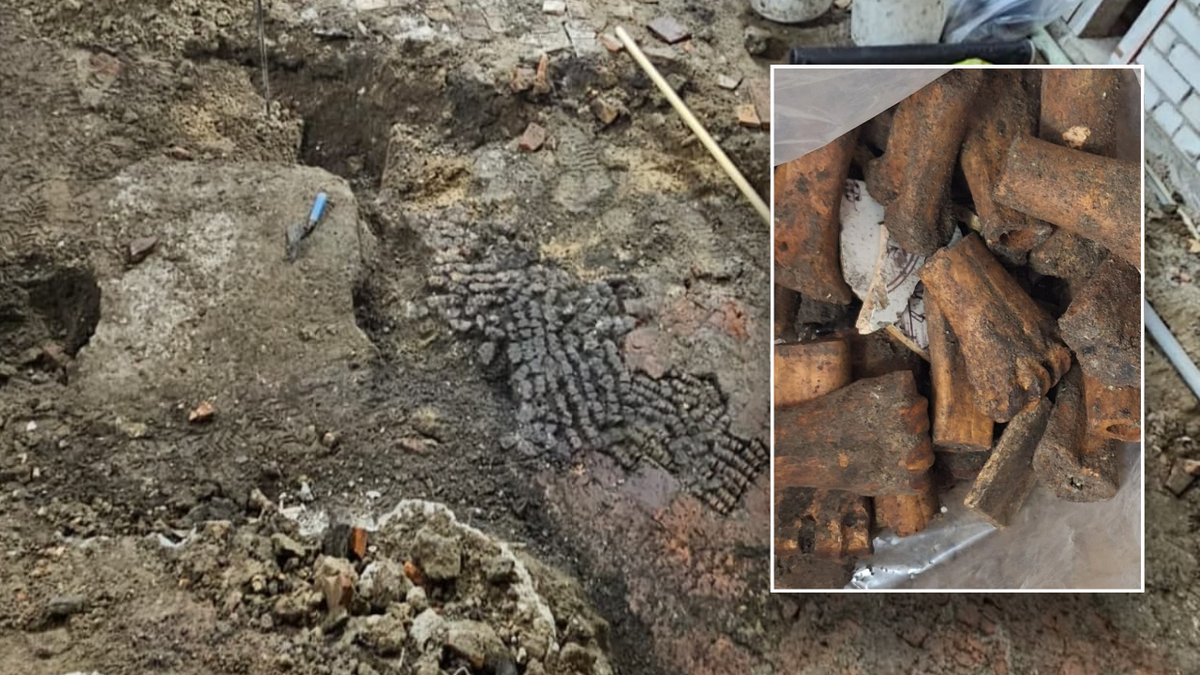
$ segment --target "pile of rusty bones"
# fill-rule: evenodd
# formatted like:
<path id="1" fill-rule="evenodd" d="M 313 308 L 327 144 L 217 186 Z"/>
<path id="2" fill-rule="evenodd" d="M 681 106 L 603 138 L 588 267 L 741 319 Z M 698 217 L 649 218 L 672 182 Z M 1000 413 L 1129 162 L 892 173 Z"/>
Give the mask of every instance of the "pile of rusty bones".
<path id="1" fill-rule="evenodd" d="M 1140 439 L 1140 162 L 1117 159 L 1122 79 L 1116 70 L 983 71 L 958 69 L 943 76 L 887 112 L 820 149 L 776 169 L 775 249 L 776 301 L 774 474 L 777 511 L 785 494 L 797 519 L 775 523 L 777 557 L 801 554 L 842 561 L 871 555 L 873 532 L 884 527 L 903 537 L 922 531 L 939 511 L 938 493 L 958 481 L 973 481 L 964 505 L 998 527 L 1009 526 L 1037 481 L 1066 501 L 1110 500 L 1118 491 L 1121 442 Z M 862 172 L 870 196 L 885 206 L 884 232 L 907 253 L 928 257 L 917 273 L 924 287 L 929 373 L 903 365 L 881 376 L 856 379 L 855 341 L 863 338 L 852 329 L 789 345 L 787 336 L 799 302 L 850 306 L 855 298 L 842 276 L 839 255 L 839 208 L 852 165 Z M 960 166 L 969 198 L 952 189 Z M 975 217 L 957 219 L 966 201 Z M 951 243 L 956 227 L 967 234 Z"/>

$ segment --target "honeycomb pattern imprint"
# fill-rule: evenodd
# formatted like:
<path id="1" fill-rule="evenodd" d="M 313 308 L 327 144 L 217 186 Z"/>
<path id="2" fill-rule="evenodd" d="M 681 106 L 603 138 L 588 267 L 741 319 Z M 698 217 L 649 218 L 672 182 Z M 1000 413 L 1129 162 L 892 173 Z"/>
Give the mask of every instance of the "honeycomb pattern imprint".
<path id="1" fill-rule="evenodd" d="M 476 357 L 486 367 L 504 358 L 510 393 L 518 405 L 516 434 L 502 443 L 527 455 L 554 453 L 565 458 L 582 451 L 601 451 L 613 457 L 628 471 L 648 459 L 672 473 L 692 492 L 717 511 L 728 514 L 768 463 L 769 453 L 761 439 L 745 439 L 731 432 L 727 408 L 718 387 L 710 380 L 672 371 L 657 380 L 629 369 L 623 361 L 620 343 L 638 323 L 628 310 L 638 303 L 638 289 L 624 280 L 585 282 L 557 266 L 542 261 L 516 243 L 511 226 L 502 223 L 465 225 L 462 217 L 430 224 L 424 230 L 425 243 L 434 251 L 428 285 L 432 293 L 428 302 L 460 336 L 481 340 Z"/>

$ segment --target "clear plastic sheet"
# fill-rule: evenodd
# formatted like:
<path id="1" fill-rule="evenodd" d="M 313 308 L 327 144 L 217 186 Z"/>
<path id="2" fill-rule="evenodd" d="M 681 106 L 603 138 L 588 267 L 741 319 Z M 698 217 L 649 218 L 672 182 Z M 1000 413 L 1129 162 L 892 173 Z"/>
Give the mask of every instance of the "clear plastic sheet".
<path id="1" fill-rule="evenodd" d="M 849 588 L 896 589 L 1042 589 L 1137 590 L 1141 584 L 1141 559 L 1143 487 L 1140 445 L 1127 444 L 1123 460 L 1121 488 L 1114 500 L 1092 503 L 1064 502 L 1039 485 L 1034 488 L 1011 526 L 1000 531 L 964 507 L 962 503 L 970 484 L 962 483 L 940 497 L 945 511 L 921 533 L 901 539 L 886 531 L 874 540 L 874 556 L 859 562 Z"/>
<path id="2" fill-rule="evenodd" d="M 1013 524 L 1000 531 L 962 506 L 970 483 L 962 483 L 940 497 L 944 510 L 923 533 L 901 539 L 886 531 L 874 541 L 875 552 L 871 559 L 860 561 L 848 588 L 912 590 L 917 589 L 1053 589 L 1138 590 L 1142 584 L 1143 488 L 1141 445 L 1127 444 L 1123 460 L 1121 488 L 1113 501 L 1079 504 L 1060 500 L 1042 486 L 1035 486 Z M 802 69 L 773 67 L 773 96 L 774 164 L 792 160 L 824 145 L 889 108 L 946 72 L 947 68 L 898 69 Z M 1136 139 L 1141 88 L 1126 86 L 1125 120 L 1134 126 L 1129 139 Z"/>
<path id="3" fill-rule="evenodd" d="M 942 40 L 948 43 L 1016 40 L 1029 37 L 1038 29 L 1050 23 L 1078 4 L 1078 0 L 951 0 Z"/>
<path id="4" fill-rule="evenodd" d="M 773 86 L 772 127 L 774 131 L 774 165 L 783 164 L 824 146 L 849 130 L 862 124 L 896 104 L 949 70 L 945 68 L 897 69 L 872 69 L 776 68 L 772 69 Z"/>

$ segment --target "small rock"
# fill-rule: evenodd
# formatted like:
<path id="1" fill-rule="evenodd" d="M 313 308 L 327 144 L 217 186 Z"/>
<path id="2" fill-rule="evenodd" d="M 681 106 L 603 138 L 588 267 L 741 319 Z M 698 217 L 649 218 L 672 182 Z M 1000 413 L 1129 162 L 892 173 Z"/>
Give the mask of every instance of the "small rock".
<path id="1" fill-rule="evenodd" d="M 589 107 L 598 120 L 605 126 L 610 125 L 621 116 L 621 108 L 604 97 L 598 96 L 590 102 Z"/>
<path id="2" fill-rule="evenodd" d="M 333 449 L 340 445 L 341 439 L 340 435 L 333 431 L 326 431 L 321 438 L 321 443 L 325 448 Z"/>
<path id="3" fill-rule="evenodd" d="M 438 440 L 444 440 L 445 431 L 440 412 L 432 407 L 423 407 L 414 412 L 410 421 L 415 431 L 424 436 Z"/>
<path id="4" fill-rule="evenodd" d="M 270 538 L 272 546 L 272 550 L 276 558 L 281 558 L 285 559 L 292 558 L 302 559 L 306 557 L 308 551 L 307 547 L 283 533 L 273 533 Z"/>
<path id="5" fill-rule="evenodd" d="M 66 595 L 56 596 L 51 599 L 47 606 L 47 611 L 50 617 L 57 619 L 62 619 L 85 611 L 87 605 L 86 598 L 82 595 L 72 594 L 74 595 Z"/>
<path id="6" fill-rule="evenodd" d="M 117 425 L 128 438 L 133 439 L 139 439 L 146 438 L 149 434 L 149 428 L 145 423 L 128 421 L 121 418 L 117 418 Z"/>
<path id="7" fill-rule="evenodd" d="M 718 76 L 717 81 L 717 85 L 723 89 L 734 90 L 739 86 L 742 80 L 741 76 L 735 77 L 723 74 Z"/>
<path id="8" fill-rule="evenodd" d="M 129 243 L 127 251 L 127 257 L 129 264 L 138 264 L 144 260 L 156 249 L 159 242 L 157 237 L 150 236 L 135 239 Z"/>
<path id="9" fill-rule="evenodd" d="M 350 562 L 343 559 L 323 556 L 318 560 L 315 572 L 314 586 L 323 596 L 329 615 L 336 617 L 348 612 L 354 597 L 354 591 L 358 576 Z"/>
<path id="10" fill-rule="evenodd" d="M 388 657 L 400 654 L 404 648 L 407 635 L 402 621 L 394 616 L 386 615 L 375 615 L 367 618 L 366 625 L 360 636 L 361 641 L 381 656 Z"/>
<path id="11" fill-rule="evenodd" d="M 465 620 L 448 623 L 444 646 L 465 659 L 476 669 L 481 668 L 491 655 L 503 653 L 504 645 L 491 627 L 485 623 L 474 621 Z"/>
<path id="12" fill-rule="evenodd" d="M 476 349 L 476 355 L 480 365 L 487 366 L 491 364 L 495 357 L 496 353 L 496 344 L 492 342 L 484 342 Z"/>
<path id="13" fill-rule="evenodd" d="M 441 645 L 446 633 L 446 621 L 432 609 L 425 609 L 414 618 L 409 634 L 420 651 L 424 652 L 430 644 Z M 441 651 L 439 646 L 437 652 Z"/>
<path id="14" fill-rule="evenodd" d="M 667 15 L 656 18 L 650 22 L 647 26 L 651 33 L 668 44 L 674 44 L 682 41 L 690 37 L 691 33 L 687 27 L 672 16 Z"/>
<path id="15" fill-rule="evenodd" d="M 272 607 L 272 615 L 282 625 L 300 626 L 305 623 L 310 611 L 305 593 L 294 593 L 290 595 L 279 597 Z"/>
<path id="16" fill-rule="evenodd" d="M 967 603 L 960 606 L 957 611 L 956 617 L 959 622 L 973 629 L 978 629 L 982 617 L 978 606 L 971 603 Z"/>
<path id="17" fill-rule="evenodd" d="M 921 648 L 929 634 L 929 629 L 917 623 L 911 623 L 903 629 L 899 636 L 907 643 L 914 648 Z"/>
<path id="18" fill-rule="evenodd" d="M 309 483 L 305 481 L 306 482 L 301 482 L 297 495 L 301 502 L 308 503 L 312 502 L 315 498 Z"/>
<path id="19" fill-rule="evenodd" d="M 567 8 L 564 0 L 544 0 L 542 7 L 544 13 L 556 16 L 560 16 L 566 13 Z"/>
<path id="20" fill-rule="evenodd" d="M 755 26 L 747 26 L 744 31 L 744 46 L 747 52 L 754 56 L 760 56 L 767 52 L 771 36 L 770 32 L 762 28 Z"/>
<path id="21" fill-rule="evenodd" d="M 405 595 L 405 601 L 415 612 L 419 613 L 425 611 L 428 607 L 428 602 L 426 590 L 419 586 L 411 586 L 407 591 Z"/>
<path id="22" fill-rule="evenodd" d="M 530 152 L 535 152 L 541 148 L 545 142 L 546 138 L 546 130 L 541 126 L 535 123 L 530 123 L 523 133 L 518 142 L 518 148 L 523 151 Z M 491 346 L 494 355 L 495 347 L 493 343 L 484 343 Z"/>
<path id="23" fill-rule="evenodd" d="M 610 53 L 618 53 L 624 49 L 624 45 L 614 36 L 604 33 L 606 34 L 600 34 L 597 39 Z"/>
<path id="24" fill-rule="evenodd" d="M 193 158 L 192 152 L 187 149 L 180 146 L 175 146 L 170 148 L 165 153 L 170 157 L 177 160 L 188 161 Z"/>
<path id="25" fill-rule="evenodd" d="M 510 86 L 512 90 L 519 93 L 532 89 L 534 85 L 536 76 L 536 72 L 533 68 L 516 67 Z"/>
<path id="26" fill-rule="evenodd" d="M 440 659 L 440 655 L 432 655 L 420 658 L 416 666 L 415 675 L 443 675 L 439 663 Z"/>
<path id="27" fill-rule="evenodd" d="M 850 8 L 852 4 L 852 0 L 834 0 L 833 7 L 839 10 L 846 10 Z"/>
<path id="28" fill-rule="evenodd" d="M 1200 461 L 1188 459 L 1177 459 L 1172 467 L 1165 486 L 1177 497 L 1181 496 L 1192 484 L 1200 472 Z"/>
<path id="29" fill-rule="evenodd" d="M 516 578 L 514 566 L 514 562 L 509 558 L 495 557 L 488 560 L 484 566 L 484 574 L 488 582 L 494 585 L 506 585 L 512 583 Z"/>
<path id="30" fill-rule="evenodd" d="M 431 440 L 427 439 L 410 437 L 402 438 L 397 442 L 401 448 L 410 453 L 421 455 L 425 454 L 429 452 Z"/>
<path id="31" fill-rule="evenodd" d="M 416 560 L 425 576 L 434 581 L 451 580 L 457 578 L 461 572 L 462 553 L 459 540 L 442 536 L 423 526 L 416 534 L 413 549 Z"/>
<path id="32" fill-rule="evenodd" d="M 757 129 L 761 128 L 762 123 L 753 104 L 741 104 L 736 107 L 737 120 L 739 125 L 744 127 Z"/>
<path id="33" fill-rule="evenodd" d="M 202 401 L 198 406 L 189 413 L 188 418 L 188 422 L 197 424 L 209 422 L 215 416 L 215 407 L 208 401 Z"/>
<path id="34" fill-rule="evenodd" d="M 394 561 L 385 559 L 375 561 L 365 567 L 360 577 L 358 585 L 358 593 L 375 611 L 383 611 L 394 602 L 406 599 L 407 595 L 414 587 L 412 583 L 404 574 L 402 566 Z"/>

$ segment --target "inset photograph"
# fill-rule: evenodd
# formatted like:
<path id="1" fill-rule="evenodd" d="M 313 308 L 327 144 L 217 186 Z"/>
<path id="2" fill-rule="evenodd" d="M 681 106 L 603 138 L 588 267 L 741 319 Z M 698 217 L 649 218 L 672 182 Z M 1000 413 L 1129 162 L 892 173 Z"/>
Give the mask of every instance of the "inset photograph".
<path id="1" fill-rule="evenodd" d="M 773 237 L 774 268 L 772 590 L 886 589 L 897 590 L 1139 590 L 1143 589 L 1142 373 L 1142 94 L 1140 68 L 974 68 L 886 68 L 776 67 L 772 69 Z"/>

